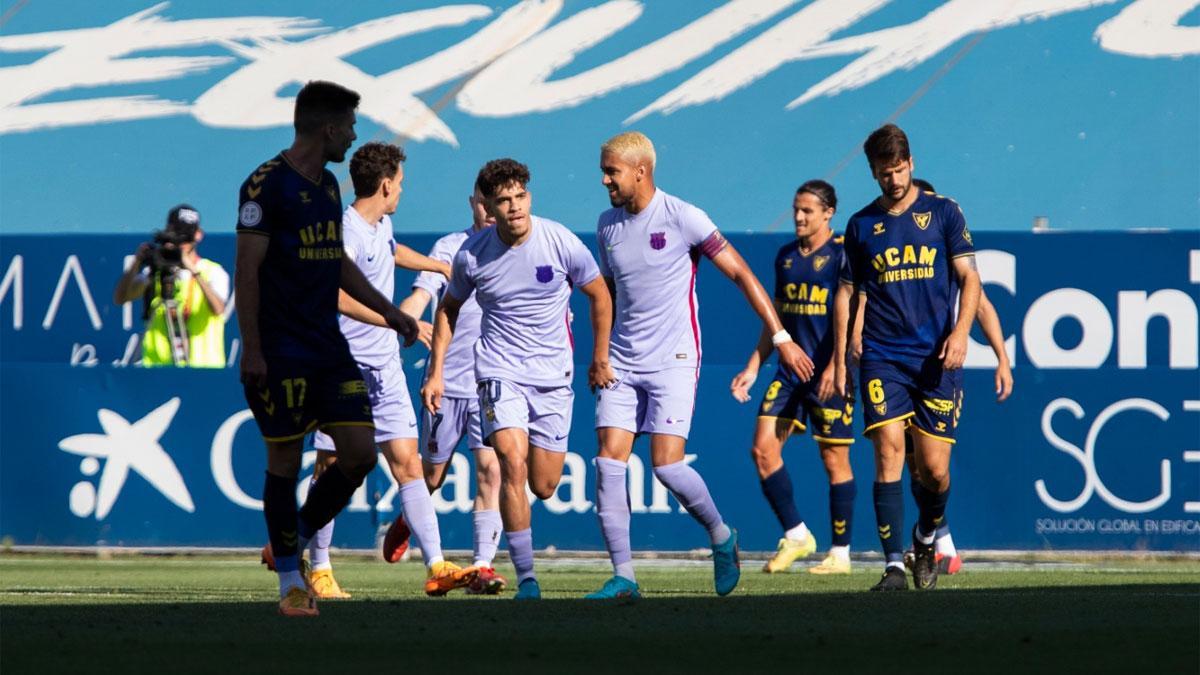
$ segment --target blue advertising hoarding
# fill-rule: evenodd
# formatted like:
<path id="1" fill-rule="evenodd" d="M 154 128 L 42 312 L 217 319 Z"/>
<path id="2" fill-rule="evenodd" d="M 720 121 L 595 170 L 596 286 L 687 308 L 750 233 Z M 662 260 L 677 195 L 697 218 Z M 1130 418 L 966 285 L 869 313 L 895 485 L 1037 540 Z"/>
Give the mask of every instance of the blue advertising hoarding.
<path id="1" fill-rule="evenodd" d="M 1016 381 L 1015 394 L 1003 404 L 994 402 L 990 354 L 977 332 L 968 354 L 965 407 L 954 454 L 950 520 L 960 547 L 995 549 L 1131 549 L 1196 551 L 1200 546 L 1200 388 L 1197 293 L 1200 282 L 1200 235 L 1194 232 L 1118 233 L 976 233 L 981 277 L 1005 328 Z M 264 454 L 233 369 L 206 371 L 147 370 L 135 366 L 138 313 L 111 305 L 110 290 L 138 239 L 130 236 L 3 236 L 0 244 L 0 534 L 22 544 L 256 545 L 262 540 L 261 491 Z M 748 453 L 755 409 L 732 400 L 727 387 L 757 339 L 758 323 L 732 284 L 704 264 L 698 282 L 705 354 L 688 458 L 706 476 L 717 503 L 748 549 L 771 549 L 779 529 L 762 496 Z M 554 498 L 535 506 L 535 543 L 563 549 L 602 548 L 594 510 L 594 407 L 580 379 L 564 480 Z M 635 548 L 683 551 L 705 545 L 702 532 L 650 474 L 644 445 L 630 475 Z M 335 545 L 372 546 L 377 525 L 394 517 L 397 499 L 385 471 L 378 469 L 339 520 Z M 785 450 L 801 512 L 824 545 L 829 537 L 824 473 L 811 438 L 792 438 Z M 447 547 L 470 548 L 472 487 L 469 457 L 460 452 L 437 500 Z M 876 548 L 869 486 L 873 468 L 869 443 L 861 437 L 853 446 L 852 463 L 860 485 L 854 548 Z M 769 279 L 771 259 L 787 236 L 733 235 L 731 239 L 762 279 Z M 202 253 L 231 267 L 233 237 L 217 235 L 204 242 Z M 585 308 L 576 296 L 576 355 L 591 353 Z M 426 354 L 419 347 L 403 353 L 410 386 L 415 394 Z M 434 236 L 400 237 L 419 251 L 431 247 Z M 411 276 L 397 274 L 397 296 L 404 297 Z M 236 321 L 229 322 L 227 340 L 236 352 Z M 767 368 L 752 393 L 758 397 L 770 378 Z"/>

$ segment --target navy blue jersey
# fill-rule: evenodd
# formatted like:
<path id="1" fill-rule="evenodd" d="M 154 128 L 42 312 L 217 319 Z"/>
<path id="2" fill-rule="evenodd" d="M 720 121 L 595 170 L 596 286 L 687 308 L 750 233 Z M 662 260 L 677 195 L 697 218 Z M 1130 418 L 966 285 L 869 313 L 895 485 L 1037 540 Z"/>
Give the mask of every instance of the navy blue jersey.
<path id="1" fill-rule="evenodd" d="M 841 237 L 832 237 L 818 249 L 805 254 L 800 251 L 800 241 L 794 241 L 782 247 L 776 255 L 774 295 L 783 327 L 790 333 L 794 341 L 812 358 L 818 377 L 828 364 L 833 350 L 832 320 L 834 299 L 839 277 L 844 275 L 845 256 Z"/>
<path id="2" fill-rule="evenodd" d="M 958 284 L 951 259 L 974 255 L 974 247 L 961 209 L 956 202 L 943 196 L 921 192 L 911 207 L 899 214 L 889 212 L 874 202 L 852 216 L 845 232 L 847 270 L 841 280 L 854 283 L 868 298 L 863 330 L 863 360 L 886 360 L 913 363 L 934 357 L 953 328 Z"/>
<path id="3" fill-rule="evenodd" d="M 330 362 L 347 358 L 350 351 L 339 327 L 337 305 L 343 255 L 341 195 L 335 177 L 324 169 L 317 183 L 300 173 L 280 154 L 260 166 L 240 187 L 238 232 L 267 236 L 271 241 L 260 269 L 259 329 L 264 356 L 312 362 Z"/>

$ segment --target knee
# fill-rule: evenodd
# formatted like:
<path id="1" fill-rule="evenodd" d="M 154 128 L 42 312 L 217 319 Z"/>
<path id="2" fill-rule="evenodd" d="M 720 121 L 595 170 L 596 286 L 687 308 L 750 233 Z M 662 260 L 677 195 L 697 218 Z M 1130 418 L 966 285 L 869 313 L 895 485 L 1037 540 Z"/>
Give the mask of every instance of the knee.
<path id="1" fill-rule="evenodd" d="M 374 451 L 363 453 L 351 453 L 347 456 L 339 457 L 338 464 L 346 475 L 353 480 L 360 482 L 377 466 L 377 456 Z"/>
<path id="2" fill-rule="evenodd" d="M 494 493 L 498 488 L 501 481 L 500 468 L 499 463 L 494 461 L 480 461 L 477 466 L 476 475 L 479 492 L 488 493 Z"/>
<path id="3" fill-rule="evenodd" d="M 541 500 L 546 500 L 554 496 L 556 492 L 557 485 L 546 482 L 538 482 L 540 483 L 531 484 L 530 488 L 536 497 Z"/>
<path id="4" fill-rule="evenodd" d="M 949 467 L 939 467 L 923 466 L 920 472 L 920 479 L 922 483 L 926 488 L 939 492 L 945 491 L 949 486 L 950 480 Z"/>

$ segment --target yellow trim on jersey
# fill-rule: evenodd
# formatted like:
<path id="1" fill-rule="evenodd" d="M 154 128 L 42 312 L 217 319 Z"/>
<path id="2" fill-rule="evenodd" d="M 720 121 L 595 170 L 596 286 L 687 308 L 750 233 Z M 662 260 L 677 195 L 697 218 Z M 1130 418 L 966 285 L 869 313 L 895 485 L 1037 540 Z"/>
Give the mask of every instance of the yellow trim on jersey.
<path id="1" fill-rule="evenodd" d="M 945 437 L 936 435 L 925 430 L 914 424 L 910 424 L 909 428 L 917 431 L 926 436 L 952 444 L 952 445 L 956 443 L 955 439 Z"/>
<path id="2" fill-rule="evenodd" d="M 876 429 L 894 422 L 905 420 L 915 415 L 915 412 L 910 412 L 903 415 L 878 422 L 865 428 L 863 432 L 863 436 Z"/>
<path id="3" fill-rule="evenodd" d="M 963 257 L 974 256 L 975 254 L 976 253 L 972 251 L 951 256 L 951 259 L 955 259 Z"/>
<path id="4" fill-rule="evenodd" d="M 271 236 L 269 232 L 259 230 L 255 229 L 239 229 L 236 234 L 253 234 L 261 236 L 265 236 L 269 238 Z"/>
<path id="5" fill-rule="evenodd" d="M 290 168 L 303 178 L 317 187 L 323 187 L 324 169 L 319 176 L 318 180 L 315 180 L 300 170 L 290 159 L 287 155 L 282 152 L 279 155 Z"/>
<path id="6" fill-rule="evenodd" d="M 855 442 L 854 438 L 846 439 L 835 439 L 814 435 L 811 437 L 816 441 L 832 445 L 849 445 Z"/>

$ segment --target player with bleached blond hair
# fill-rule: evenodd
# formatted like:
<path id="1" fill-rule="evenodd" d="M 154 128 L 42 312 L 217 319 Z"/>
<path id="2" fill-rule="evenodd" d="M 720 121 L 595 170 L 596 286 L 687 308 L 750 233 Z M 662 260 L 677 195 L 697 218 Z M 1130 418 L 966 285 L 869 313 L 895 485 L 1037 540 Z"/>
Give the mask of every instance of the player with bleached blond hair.
<path id="1" fill-rule="evenodd" d="M 684 452 L 693 413 L 701 350 L 695 281 L 700 255 L 707 257 L 739 287 L 771 335 L 783 365 L 807 382 L 813 371 L 813 363 L 783 328 L 770 298 L 746 263 L 702 210 L 655 187 L 656 152 L 649 138 L 636 131 L 615 136 L 601 146 L 600 167 L 612 208 L 599 215 L 598 232 L 600 270 L 615 298 L 615 316 L 609 356 L 617 381 L 598 392 L 596 421 L 599 449 L 596 463 L 598 478 L 597 510 L 603 535 L 614 569 L 614 576 L 587 598 L 598 599 L 640 596 L 631 558 L 627 465 L 637 434 L 649 434 L 653 473 L 708 532 L 713 551 L 715 591 L 721 596 L 732 592 L 740 577 L 736 532 L 725 524 L 701 475 L 685 461 Z"/>

